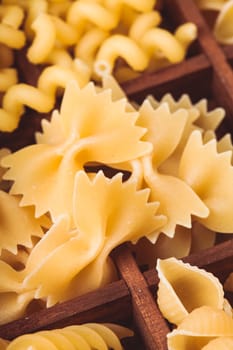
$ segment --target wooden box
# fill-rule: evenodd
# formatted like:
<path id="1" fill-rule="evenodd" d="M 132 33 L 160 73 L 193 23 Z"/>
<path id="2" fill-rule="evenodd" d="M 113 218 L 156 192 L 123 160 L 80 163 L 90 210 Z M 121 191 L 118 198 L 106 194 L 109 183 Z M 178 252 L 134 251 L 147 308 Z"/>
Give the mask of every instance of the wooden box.
<path id="1" fill-rule="evenodd" d="M 49 329 L 87 322 L 116 322 L 132 328 L 135 332 L 135 337 L 125 340 L 125 349 L 167 350 L 166 335 L 169 331 L 169 326 L 159 311 L 156 302 L 156 293 L 158 278 L 155 269 L 141 271 L 127 245 L 122 245 L 115 250 L 112 255 L 119 271 L 121 279 L 105 287 L 63 303 L 54 306 L 46 310 L 42 310 L 22 319 L 0 326 L 0 336 L 11 340 L 18 335 L 43 329 Z M 233 133 L 233 46 L 224 47 L 219 45 L 214 38 L 206 19 L 197 7 L 194 0 L 164 0 L 157 3 L 172 25 L 176 26 L 187 21 L 195 23 L 198 28 L 198 38 L 189 51 L 188 56 L 183 62 L 160 70 L 152 74 L 145 74 L 133 80 L 126 82 L 122 86 L 129 98 L 141 102 L 149 93 L 160 99 L 167 91 L 177 98 L 184 93 L 189 94 L 194 102 L 202 98 L 208 99 L 209 107 L 222 106 L 226 111 L 226 119 L 217 132 L 221 135 L 226 132 Z M 212 272 L 223 282 L 228 274 L 233 271 L 233 235 L 223 235 L 222 241 L 212 247 L 195 254 L 185 257 L 184 260 Z M 27 144 L 33 142 L 33 132 L 39 128 L 42 116 L 35 116 L 30 124 L 23 118 L 19 128 L 12 135 L 0 134 L 0 146 L 9 146 L 14 150 Z M 28 68 L 25 77 L 28 82 L 34 83 Z M 227 299 L 233 304 L 233 295 L 229 294 Z"/>

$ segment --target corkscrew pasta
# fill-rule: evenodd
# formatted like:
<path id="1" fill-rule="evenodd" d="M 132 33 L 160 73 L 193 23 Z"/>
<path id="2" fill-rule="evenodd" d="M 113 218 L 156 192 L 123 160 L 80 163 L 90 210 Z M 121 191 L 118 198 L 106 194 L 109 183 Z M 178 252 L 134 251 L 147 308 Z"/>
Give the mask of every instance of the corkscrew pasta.
<path id="1" fill-rule="evenodd" d="M 62 69 L 67 68 L 81 86 L 91 80 L 99 82 L 103 76 L 113 74 L 121 81 L 132 78 L 145 71 L 150 71 L 184 59 L 189 46 L 195 39 L 197 35 L 195 25 L 187 23 L 183 25 L 173 33 L 159 27 L 162 20 L 161 14 L 154 10 L 157 1 L 151 0 L 146 2 L 126 0 L 101 2 L 80 0 L 55 3 L 44 0 L 19 2 L 5 0 L 0 8 L 0 43 L 11 49 L 24 49 L 28 61 L 40 70 L 42 80 L 51 66 L 61 67 L 60 76 Z M 0 89 L 5 93 L 0 111 L 0 130 L 6 132 L 13 132 L 18 126 L 22 116 L 28 107 L 40 113 L 48 113 L 57 101 L 57 96 L 46 96 L 39 86 L 37 90 L 26 82 L 16 81 L 17 71 L 13 70 L 4 70 L 0 72 L 2 77 Z M 8 104 L 13 98 L 13 108 Z M 74 61 L 72 67 L 68 60 Z M 65 58 L 65 53 L 70 59 Z M 142 36 L 143 40 L 137 40 Z M 12 89 L 8 93 L 8 87 Z"/>
<path id="2" fill-rule="evenodd" d="M 28 347 L 27 348 L 35 347 L 36 349 L 40 349 L 43 347 L 53 350 L 62 348 L 61 346 L 68 348 L 81 348 L 87 350 L 93 348 L 100 350 L 105 350 L 109 349 L 116 350 L 123 350 L 121 343 L 121 338 L 132 337 L 134 333 L 128 328 L 115 324 L 85 323 L 87 324 L 69 326 L 59 329 L 55 329 L 46 331 L 39 331 L 32 334 L 25 334 L 18 337 L 11 341 L 7 341 L 3 339 L 0 340 L 2 349 L 11 350 Z"/>

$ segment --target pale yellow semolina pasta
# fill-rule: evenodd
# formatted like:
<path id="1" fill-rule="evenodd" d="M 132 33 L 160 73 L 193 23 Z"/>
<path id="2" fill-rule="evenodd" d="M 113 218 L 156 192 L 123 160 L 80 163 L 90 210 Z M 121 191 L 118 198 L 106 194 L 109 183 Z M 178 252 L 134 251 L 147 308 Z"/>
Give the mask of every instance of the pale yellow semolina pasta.
<path id="1" fill-rule="evenodd" d="M 35 32 L 35 37 L 33 40 L 32 44 L 29 48 L 27 54 L 29 60 L 35 64 L 43 62 L 51 52 L 54 46 L 56 38 L 56 30 L 51 17 L 47 14 L 41 12 L 32 24 L 32 28 Z"/>
<path id="2" fill-rule="evenodd" d="M 157 303 L 164 317 L 174 324 L 179 325 L 187 316 L 191 311 L 204 305 L 214 307 L 219 309 L 223 309 L 224 303 L 224 293 L 222 285 L 214 275 L 206 271 L 174 258 L 169 258 L 167 259 L 158 259 L 157 262 L 156 268 L 158 272 L 159 280 L 157 295 Z"/>
<path id="3" fill-rule="evenodd" d="M 52 110 L 56 102 L 57 92 L 58 88 L 65 88 L 68 82 L 75 79 L 81 87 L 88 82 L 90 73 L 88 67 L 78 59 L 75 59 L 71 67 L 68 68 L 57 65 L 49 66 L 43 70 L 39 78 L 37 87 L 22 83 L 11 86 L 4 95 L 2 103 L 2 108 L 0 110 L 0 129 L 3 131 L 12 131 L 16 129 L 25 110 L 25 105 L 41 113 L 46 113 Z"/>
<path id="4" fill-rule="evenodd" d="M 214 25 L 213 32 L 218 42 L 229 45 L 233 43 L 233 1 L 230 0 L 225 3 L 221 9 L 218 15 Z"/>
<path id="5" fill-rule="evenodd" d="M 85 324 L 68 326 L 58 329 L 40 331 L 30 334 L 25 334 L 18 337 L 11 341 L 6 341 L 1 338 L 1 342 L 3 349 L 10 350 L 18 349 L 17 350 L 29 348 L 38 349 L 38 350 L 44 348 L 54 350 L 62 348 L 67 349 L 80 349 L 87 350 L 89 349 L 106 350 L 110 349 L 115 350 L 123 350 L 121 343 L 121 338 L 132 337 L 134 332 L 127 328 L 116 324 L 88 323 Z"/>
<path id="6" fill-rule="evenodd" d="M 64 212 L 70 211 L 72 190 L 75 173 L 82 168 L 88 162 L 116 163 L 136 158 L 150 152 L 152 147 L 150 143 L 140 141 L 145 129 L 134 125 L 138 116 L 137 112 L 126 112 L 127 100 L 112 101 L 110 89 L 97 93 L 94 86 L 91 82 L 81 89 L 73 82 L 68 85 L 63 100 L 60 114 L 54 117 L 46 128 L 46 132 L 39 138 L 43 144 L 30 146 L 21 150 L 13 156 L 4 158 L 5 166 L 13 166 L 15 170 L 11 170 L 8 175 L 14 178 L 20 176 L 22 180 L 21 189 L 13 186 L 12 192 L 25 192 L 25 197 L 22 201 L 23 205 L 35 204 L 37 216 L 49 210 L 54 218 Z M 55 192 L 63 197 L 63 201 L 57 203 L 53 209 Z M 21 161 L 30 169 L 23 174 Z M 54 129 L 54 125 L 59 118 L 60 128 Z M 61 182 L 67 183 L 64 188 L 60 186 Z M 34 158 L 36 164 L 32 166 L 31 159 Z M 122 147 L 119 147 L 119 137 L 122 141 Z M 50 169 L 50 179 L 46 173 Z M 53 133 L 56 137 L 51 138 Z M 63 176 L 68 177 L 65 181 Z M 31 179 L 27 178 L 27 174 Z M 70 184 L 68 189 L 67 184 Z"/>
<path id="7" fill-rule="evenodd" d="M 129 37 L 138 42 L 145 33 L 146 32 L 150 29 L 154 27 L 156 27 L 160 24 L 162 19 L 160 13 L 157 11 L 151 11 L 141 14 L 139 14 L 133 22 L 129 30 Z"/>
<path id="8" fill-rule="evenodd" d="M 149 59 L 148 55 L 141 48 L 136 42 L 128 37 L 123 35 L 116 34 L 112 35 L 103 42 L 96 56 L 94 64 L 94 72 L 100 77 L 111 74 L 115 65 L 116 60 L 120 57 L 124 59 L 133 70 L 137 71 L 141 71 L 145 70 L 148 65 Z"/>
<path id="9" fill-rule="evenodd" d="M 16 69 L 12 68 L 3 68 L 1 69 L 0 70 L 0 92 L 3 92 L 7 91 L 8 88 L 14 85 L 18 82 L 18 78 Z"/>
<path id="10" fill-rule="evenodd" d="M 91 23 L 104 30 L 111 30 L 115 28 L 118 24 L 119 18 L 117 12 L 113 13 L 100 3 L 94 2 L 79 1 L 75 1 L 70 7 L 67 13 L 67 21 L 68 23 L 78 27 L 82 23 L 87 21 Z"/>
<path id="11" fill-rule="evenodd" d="M 0 43 L 4 44 L 10 47 L 10 48 L 17 49 L 21 48 L 25 45 L 26 39 L 24 32 L 22 30 L 18 29 L 23 21 L 24 15 L 23 11 L 19 6 L 11 5 L 8 6 L 0 5 Z"/>
<path id="12" fill-rule="evenodd" d="M 122 177 L 117 175 L 111 179 L 107 179 L 102 173 L 98 173 L 91 181 L 84 172 L 78 172 L 74 192 L 73 224 L 69 223 L 68 217 L 61 217 L 49 230 L 31 252 L 25 267 L 23 286 L 25 290 L 36 290 L 36 298 L 46 297 L 48 307 L 57 302 L 99 287 L 103 284 L 105 269 L 110 252 L 118 245 L 127 241 L 135 241 L 140 237 L 157 229 L 163 225 L 165 219 L 161 216 L 156 216 L 157 203 L 147 203 L 148 192 L 144 190 L 137 192 L 133 183 L 122 185 Z M 107 199 L 114 196 L 116 200 L 111 205 Z M 91 218 L 86 216 L 87 207 L 91 214 Z M 61 261 L 60 255 L 68 258 Z M 108 210 L 105 209 L 108 204 Z"/>
<path id="13" fill-rule="evenodd" d="M 75 48 L 75 57 L 79 57 L 91 66 L 92 66 L 93 62 L 94 62 L 97 51 L 105 39 L 109 36 L 109 32 L 106 31 L 100 28 L 93 28 L 88 31 L 82 35 Z"/>
<path id="14" fill-rule="evenodd" d="M 233 338 L 233 321 L 232 317 L 227 314 L 222 310 L 207 306 L 203 306 L 192 311 L 183 321 L 179 326 L 167 335 L 168 345 L 168 350 L 188 350 L 191 348 L 198 350 L 208 349 L 208 344 L 215 340 L 216 342 L 218 338 L 217 344 L 221 343 L 221 339 L 225 339 L 227 337 Z M 221 347 L 217 348 L 214 349 L 221 349 Z"/>
<path id="15" fill-rule="evenodd" d="M 233 228 L 231 208 L 233 204 L 232 187 L 225 184 L 233 178 L 233 167 L 231 163 L 232 155 L 232 151 L 227 151 L 219 153 L 218 154 L 216 145 L 217 141 L 214 139 L 204 144 L 202 140 L 201 133 L 198 131 L 194 131 L 190 137 L 185 148 L 180 162 L 179 173 L 179 177 L 191 186 L 191 187 L 203 201 L 209 210 L 209 215 L 205 218 L 201 218 L 200 222 L 208 228 L 214 231 L 220 232 L 231 233 Z M 190 168 L 187 163 L 190 158 L 192 159 L 192 165 L 196 171 L 194 171 Z M 224 224 L 222 222 L 224 214 Z"/>

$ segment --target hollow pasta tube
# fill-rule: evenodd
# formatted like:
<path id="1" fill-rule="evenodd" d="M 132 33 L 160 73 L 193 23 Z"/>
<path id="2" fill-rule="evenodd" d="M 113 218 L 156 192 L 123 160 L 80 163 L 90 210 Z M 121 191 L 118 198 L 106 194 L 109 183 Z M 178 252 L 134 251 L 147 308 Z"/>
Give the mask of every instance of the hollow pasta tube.
<path id="1" fill-rule="evenodd" d="M 140 41 L 141 37 L 150 29 L 154 27 L 157 27 L 161 22 L 161 16 L 159 12 L 157 11 L 151 11 L 151 12 L 140 14 L 134 21 L 129 31 L 129 37 L 136 41 Z"/>
<path id="2" fill-rule="evenodd" d="M 56 30 L 51 16 L 45 13 L 41 13 L 35 20 L 32 24 L 32 28 L 35 32 L 35 36 L 31 46 L 29 48 L 27 54 L 29 61 L 35 64 L 38 64 L 43 62 L 52 50 L 55 44 L 56 38 Z"/>
<path id="3" fill-rule="evenodd" d="M 107 75 L 111 73 L 114 67 L 116 61 L 119 56 L 124 59 L 130 67 L 136 71 L 143 71 L 148 65 L 149 61 L 149 57 L 139 45 L 133 40 L 123 35 L 115 34 L 105 40 L 97 54 L 96 60 L 94 64 L 94 71 L 98 76 L 102 76 Z"/>
<path id="4" fill-rule="evenodd" d="M 114 29 L 118 24 L 119 19 L 116 13 L 112 13 L 112 11 L 110 11 L 105 7 L 98 3 L 92 2 L 94 3 L 88 2 L 83 2 L 75 1 L 70 7 L 67 16 L 67 22 L 73 25 L 77 26 L 84 21 L 90 22 L 100 28 L 108 31 Z"/>

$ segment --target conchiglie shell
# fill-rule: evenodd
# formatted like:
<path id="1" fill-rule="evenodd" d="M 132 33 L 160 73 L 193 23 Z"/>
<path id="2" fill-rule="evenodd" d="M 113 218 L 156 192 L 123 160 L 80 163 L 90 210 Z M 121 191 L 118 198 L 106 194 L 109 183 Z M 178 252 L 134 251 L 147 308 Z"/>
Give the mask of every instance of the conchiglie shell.
<path id="1" fill-rule="evenodd" d="M 167 338 L 168 340 L 168 350 L 200 350 L 211 341 L 218 337 L 233 337 L 233 319 L 222 310 L 215 308 L 207 306 L 203 306 L 198 308 L 191 312 L 175 330 L 168 334 Z"/>
<path id="2" fill-rule="evenodd" d="M 157 259 L 157 265 L 158 275 L 160 279 L 158 287 L 158 305 L 164 317 L 172 323 L 177 325 L 193 310 L 203 305 L 209 305 L 220 309 L 223 308 L 224 298 L 224 292 L 221 284 L 215 276 L 208 272 L 174 258 L 170 258 L 165 260 Z"/>
<path id="3" fill-rule="evenodd" d="M 204 350 L 233 350 L 233 337 L 220 337 L 211 341 L 205 346 L 201 349 Z"/>
<path id="4" fill-rule="evenodd" d="M 220 12 L 215 23 L 214 29 L 214 33 L 216 38 L 220 43 L 225 44 L 232 44 L 233 42 L 233 1 L 231 0 L 225 3 Z"/>

